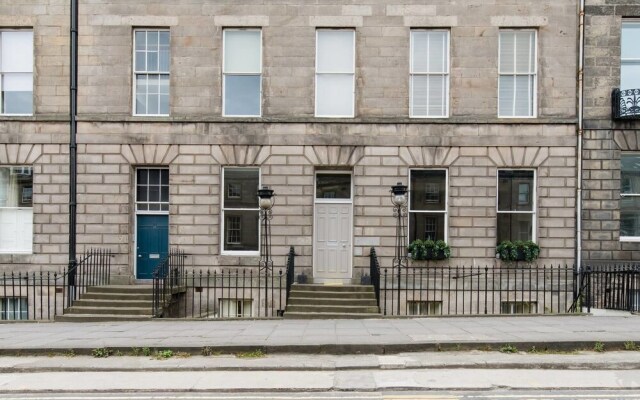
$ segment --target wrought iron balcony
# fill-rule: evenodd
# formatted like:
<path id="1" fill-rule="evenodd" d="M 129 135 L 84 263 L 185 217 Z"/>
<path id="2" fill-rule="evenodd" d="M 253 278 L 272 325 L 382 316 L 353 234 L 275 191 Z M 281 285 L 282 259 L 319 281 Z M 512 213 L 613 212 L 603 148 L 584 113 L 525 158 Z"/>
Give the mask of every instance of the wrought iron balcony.
<path id="1" fill-rule="evenodd" d="M 613 119 L 636 119 L 640 120 L 640 89 L 630 89 L 626 90 L 614 89 L 612 93 L 612 109 Z"/>

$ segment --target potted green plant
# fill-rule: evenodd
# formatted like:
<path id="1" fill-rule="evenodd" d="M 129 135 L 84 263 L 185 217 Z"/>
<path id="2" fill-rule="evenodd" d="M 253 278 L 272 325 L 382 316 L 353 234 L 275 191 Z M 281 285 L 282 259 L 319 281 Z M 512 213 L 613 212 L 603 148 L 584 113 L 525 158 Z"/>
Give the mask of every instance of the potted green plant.
<path id="1" fill-rule="evenodd" d="M 532 262 L 538 258 L 540 250 L 538 245 L 532 241 L 529 240 L 525 241 L 515 241 L 513 242 L 506 240 L 500 243 L 496 248 L 496 255 L 502 260 L 507 262 L 520 261 Z"/>
<path id="2" fill-rule="evenodd" d="M 424 260 L 443 260 L 450 257 L 450 249 L 446 242 L 442 240 L 433 241 L 433 240 L 424 240 L 416 239 L 408 246 L 408 250 L 412 259 L 417 261 Z"/>

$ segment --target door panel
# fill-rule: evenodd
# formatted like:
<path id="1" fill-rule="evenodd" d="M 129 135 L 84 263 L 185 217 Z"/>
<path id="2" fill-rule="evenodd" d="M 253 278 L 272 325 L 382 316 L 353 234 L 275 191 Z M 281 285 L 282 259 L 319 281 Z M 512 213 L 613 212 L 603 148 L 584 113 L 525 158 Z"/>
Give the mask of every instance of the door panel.
<path id="1" fill-rule="evenodd" d="M 168 215 L 137 215 L 137 241 L 136 239 L 137 248 L 136 279 L 152 279 L 153 271 L 168 254 Z"/>
<path id="2" fill-rule="evenodd" d="M 351 241 L 352 205 L 349 203 L 332 203 L 324 204 L 320 203 L 315 205 L 315 210 L 314 277 L 318 278 L 339 279 L 351 279 L 351 264 L 352 260 L 351 252 L 352 246 Z"/>

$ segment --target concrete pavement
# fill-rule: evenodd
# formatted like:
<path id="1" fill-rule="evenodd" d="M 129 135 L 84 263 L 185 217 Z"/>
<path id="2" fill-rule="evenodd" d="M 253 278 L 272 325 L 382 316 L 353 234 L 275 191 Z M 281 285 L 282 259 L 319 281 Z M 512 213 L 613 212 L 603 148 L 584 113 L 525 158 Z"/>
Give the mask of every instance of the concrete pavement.
<path id="1" fill-rule="evenodd" d="M 362 353 L 377 354 L 410 351 L 429 351 L 498 348 L 505 344 L 513 344 L 522 349 L 537 348 L 593 348 L 595 342 L 602 342 L 610 349 L 621 348 L 624 342 L 633 341 L 640 344 L 640 316 L 628 315 L 624 316 L 529 316 L 344 320 L 230 320 L 226 321 L 158 320 L 126 322 L 84 323 L 12 323 L 0 324 L 0 353 L 6 355 L 47 353 L 71 349 L 80 354 L 86 354 L 95 348 L 106 347 L 128 351 L 133 347 L 163 348 L 199 354 L 203 347 L 224 353 L 262 349 L 268 353 L 314 353 L 353 354 Z"/>

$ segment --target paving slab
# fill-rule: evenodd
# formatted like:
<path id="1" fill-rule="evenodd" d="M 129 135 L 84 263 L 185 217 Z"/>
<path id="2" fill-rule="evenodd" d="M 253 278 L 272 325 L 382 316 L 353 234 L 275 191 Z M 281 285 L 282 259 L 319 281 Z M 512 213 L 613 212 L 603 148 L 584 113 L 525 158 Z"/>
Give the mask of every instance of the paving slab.
<path id="1" fill-rule="evenodd" d="M 633 341 L 640 344 L 640 316 L 579 316 L 470 317 L 444 318 L 378 319 L 352 321 L 336 320 L 240 320 L 236 321 L 156 320 L 120 322 L 68 323 L 0 323 L 0 354 L 29 353 L 42 353 L 70 349 L 82 354 L 100 346 L 127 350 L 133 347 L 168 348 L 178 351 L 187 351 L 198 354 L 204 346 L 224 352 L 261 348 L 270 353 L 286 352 L 303 353 L 392 353 L 407 351 L 434 351 L 458 348 L 467 349 L 494 347 L 509 343 L 517 344 L 521 347 L 592 348 L 595 342 L 601 342 L 620 349 L 624 342 Z"/>

